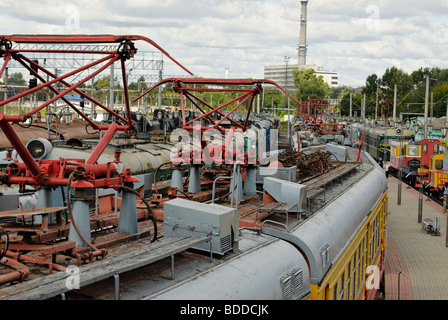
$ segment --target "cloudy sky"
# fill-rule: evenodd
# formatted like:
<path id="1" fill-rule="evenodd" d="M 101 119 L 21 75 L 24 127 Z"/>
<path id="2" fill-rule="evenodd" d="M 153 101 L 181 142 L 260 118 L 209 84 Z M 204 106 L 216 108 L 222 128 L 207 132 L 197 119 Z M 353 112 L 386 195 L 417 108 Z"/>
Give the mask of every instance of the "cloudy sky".
<path id="1" fill-rule="evenodd" d="M 134 34 L 146 36 L 157 43 L 196 75 L 203 77 L 224 78 L 226 66 L 232 78 L 264 78 L 264 65 L 283 64 L 286 56 L 290 57 L 290 63 L 297 63 L 297 47 L 299 34 L 300 0 L 81 0 L 77 1 L 51 0 L 1 0 L 0 5 L 0 34 Z M 348 0 L 344 1 L 308 0 L 308 63 L 322 66 L 327 70 L 339 72 L 341 85 L 362 86 L 368 74 L 377 73 L 380 77 L 386 68 L 395 66 L 409 72 L 422 67 L 433 67 L 448 68 L 448 3 L 443 0 L 422 1 L 410 0 Z M 175 75 L 185 74 L 180 68 L 167 63 L 165 73 Z M 153 50 L 145 45 L 136 44 L 140 50 Z"/>

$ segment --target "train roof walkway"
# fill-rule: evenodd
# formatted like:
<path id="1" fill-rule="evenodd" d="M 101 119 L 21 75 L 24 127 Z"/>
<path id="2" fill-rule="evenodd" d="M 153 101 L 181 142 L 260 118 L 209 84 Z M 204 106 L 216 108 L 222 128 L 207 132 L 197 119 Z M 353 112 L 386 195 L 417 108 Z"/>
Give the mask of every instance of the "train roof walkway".
<path id="1" fill-rule="evenodd" d="M 443 300 L 448 299 L 448 247 L 446 247 L 447 233 L 447 214 L 442 212 L 442 207 L 438 204 L 424 196 L 423 201 L 422 220 L 440 218 L 440 235 L 434 235 L 422 229 L 422 224 L 418 222 L 418 207 L 419 191 L 409 188 L 406 184 L 402 184 L 401 206 L 397 204 L 398 194 L 398 180 L 394 177 L 389 176 L 388 182 L 389 188 L 389 215 L 387 221 L 387 248 L 385 270 L 385 300 Z"/>

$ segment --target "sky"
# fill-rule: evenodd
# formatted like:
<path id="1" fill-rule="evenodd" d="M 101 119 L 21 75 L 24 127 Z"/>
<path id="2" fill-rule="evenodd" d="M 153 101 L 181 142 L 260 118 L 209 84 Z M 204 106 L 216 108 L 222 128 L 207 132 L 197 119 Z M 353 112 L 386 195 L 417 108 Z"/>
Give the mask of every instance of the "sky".
<path id="1" fill-rule="evenodd" d="M 0 5 L 0 34 L 88 34 L 141 35 L 151 39 L 197 76 L 208 78 L 225 78 L 227 66 L 230 78 L 264 78 L 264 66 L 285 64 L 285 57 L 290 57 L 290 63 L 297 63 L 298 55 L 300 7 L 300 0 L 97 0 L 59 1 L 49 0 L 34 1 L 28 0 L 1 0 Z M 307 40 L 308 47 L 307 63 L 321 66 L 326 70 L 339 72 L 339 84 L 355 87 L 364 85 L 367 77 L 372 74 L 382 75 L 386 69 L 394 66 L 408 72 L 421 68 L 430 67 L 448 68 L 448 3 L 443 0 L 422 1 L 410 0 L 348 0 L 344 1 L 308 0 L 308 15 Z M 165 76 L 180 76 L 186 74 L 183 70 L 165 60 Z M 137 49 L 144 51 L 155 50 L 145 44 L 136 43 Z"/>

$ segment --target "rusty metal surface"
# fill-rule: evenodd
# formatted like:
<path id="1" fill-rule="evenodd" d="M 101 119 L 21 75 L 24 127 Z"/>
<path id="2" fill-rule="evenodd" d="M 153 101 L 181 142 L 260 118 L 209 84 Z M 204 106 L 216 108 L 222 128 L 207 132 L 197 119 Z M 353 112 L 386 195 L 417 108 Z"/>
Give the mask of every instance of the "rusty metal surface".
<path id="1" fill-rule="evenodd" d="M 282 165 L 286 167 L 293 166 L 297 166 L 297 175 L 298 181 L 317 174 L 322 174 L 328 171 L 330 167 L 330 159 L 331 153 L 322 153 L 318 152 L 310 154 L 299 153 L 292 151 L 286 151 L 278 155 L 278 160 Z"/>
<path id="2" fill-rule="evenodd" d="M 51 213 L 55 213 L 61 211 L 66 210 L 66 207 L 52 207 L 50 208 L 26 209 L 22 210 L 16 210 L 6 211 L 0 212 L 0 217 L 19 217 L 37 215 L 42 215 Z"/>

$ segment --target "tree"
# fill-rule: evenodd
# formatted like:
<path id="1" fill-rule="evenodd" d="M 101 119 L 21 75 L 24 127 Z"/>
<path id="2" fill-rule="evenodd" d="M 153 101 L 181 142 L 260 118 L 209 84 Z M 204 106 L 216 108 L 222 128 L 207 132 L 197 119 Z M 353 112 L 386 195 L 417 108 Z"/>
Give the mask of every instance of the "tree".
<path id="1" fill-rule="evenodd" d="M 146 88 L 146 83 L 145 78 L 142 74 L 137 81 L 138 82 L 133 82 L 128 85 L 128 89 L 131 90 L 141 90 Z"/>
<path id="2" fill-rule="evenodd" d="M 96 81 L 94 85 L 95 88 L 100 89 L 107 89 L 109 88 L 110 76 L 108 75 L 109 76 L 104 76 Z M 121 88 L 121 85 L 115 81 L 114 86 L 114 88 Z"/>
<path id="3" fill-rule="evenodd" d="M 322 76 L 316 76 L 314 69 L 301 70 L 297 69 L 293 71 L 293 77 L 295 88 L 297 89 L 296 94 L 297 99 L 304 95 L 314 95 L 318 96 L 323 99 L 325 99 L 331 91 L 330 86 L 324 81 Z"/>
<path id="4" fill-rule="evenodd" d="M 380 80 L 376 74 L 372 74 L 367 77 L 365 86 L 362 90 L 362 94 L 366 94 L 366 97 L 370 99 L 371 98 L 373 98 L 377 91 L 378 83 Z"/>
<path id="5" fill-rule="evenodd" d="M 430 69 L 428 68 L 421 68 L 417 70 L 416 70 L 411 73 L 411 78 L 414 85 L 415 86 L 417 86 L 425 81 L 426 75 L 430 74 Z"/>
<path id="6" fill-rule="evenodd" d="M 397 93 L 402 94 L 411 91 L 413 86 L 412 83 L 412 78 L 404 71 L 393 66 L 392 68 L 386 70 L 381 79 L 381 91 L 384 93 L 386 100 L 393 100 L 395 84 L 397 87 Z"/>
<path id="7" fill-rule="evenodd" d="M 15 85 L 20 86 L 27 85 L 27 82 L 23 77 L 22 73 L 18 72 L 9 75 L 8 80 L 8 84 L 11 85 Z"/>
<path id="8" fill-rule="evenodd" d="M 433 110 L 433 116 L 436 117 L 441 117 L 446 115 L 447 105 L 448 87 L 448 83 L 446 82 L 445 82 L 433 88 L 432 93 L 433 91 L 433 99 L 434 103 Z"/>
<path id="9" fill-rule="evenodd" d="M 274 110 L 280 107 L 284 108 L 284 96 L 285 96 L 283 92 L 276 88 L 268 88 L 264 89 L 264 103 L 263 107 L 265 112 Z"/>
<path id="10" fill-rule="evenodd" d="M 339 101 L 340 99 L 341 114 L 344 115 L 349 115 L 350 111 L 350 93 L 352 93 L 352 115 L 356 114 L 355 113 L 359 116 L 361 115 L 361 100 L 363 99 L 362 94 L 357 94 L 353 93 L 353 89 L 350 87 L 341 87 L 340 92 L 338 96 Z"/>

